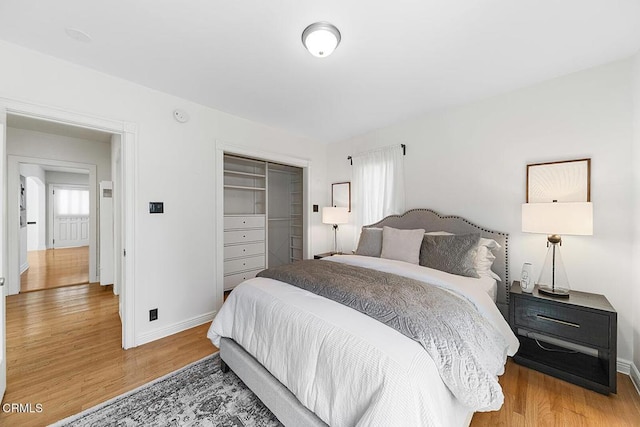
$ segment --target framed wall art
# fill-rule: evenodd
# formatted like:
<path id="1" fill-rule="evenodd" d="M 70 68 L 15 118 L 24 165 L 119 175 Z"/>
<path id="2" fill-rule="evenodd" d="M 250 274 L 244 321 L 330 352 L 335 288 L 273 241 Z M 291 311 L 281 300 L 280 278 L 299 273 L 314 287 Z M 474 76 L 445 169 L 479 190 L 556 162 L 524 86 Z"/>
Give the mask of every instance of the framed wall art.
<path id="1" fill-rule="evenodd" d="M 527 182 L 526 203 L 569 202 L 590 202 L 590 179 L 591 159 L 572 160 L 551 162 L 532 164 L 527 165 Z"/>
<path id="2" fill-rule="evenodd" d="M 331 206 L 336 207 L 347 207 L 349 212 L 351 212 L 350 182 L 342 182 L 338 183 L 332 183 L 332 193 Z"/>

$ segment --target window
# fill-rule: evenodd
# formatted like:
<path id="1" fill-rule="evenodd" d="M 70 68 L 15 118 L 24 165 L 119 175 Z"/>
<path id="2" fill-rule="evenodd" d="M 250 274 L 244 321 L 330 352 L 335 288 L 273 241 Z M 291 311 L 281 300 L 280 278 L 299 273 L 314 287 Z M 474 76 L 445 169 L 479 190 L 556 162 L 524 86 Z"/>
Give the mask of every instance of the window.
<path id="1" fill-rule="evenodd" d="M 65 189 L 57 188 L 55 196 L 55 211 L 57 216 L 89 216 L 89 191 L 82 189 Z"/>
<path id="2" fill-rule="evenodd" d="M 362 226 L 374 223 L 389 215 L 405 213 L 405 205 L 403 150 L 400 145 L 397 145 L 353 156 L 354 202 L 357 234 L 356 239 L 359 235 L 359 231 Z"/>

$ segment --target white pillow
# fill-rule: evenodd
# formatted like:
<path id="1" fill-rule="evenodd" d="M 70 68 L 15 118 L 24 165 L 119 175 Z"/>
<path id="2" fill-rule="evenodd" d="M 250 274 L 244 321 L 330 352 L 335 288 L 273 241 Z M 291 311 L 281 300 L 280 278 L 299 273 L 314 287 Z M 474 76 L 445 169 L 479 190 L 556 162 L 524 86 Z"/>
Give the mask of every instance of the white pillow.
<path id="1" fill-rule="evenodd" d="M 388 259 L 398 260 L 414 264 L 418 264 L 421 245 L 425 231 L 424 229 L 404 230 L 383 226 L 382 250 L 380 257 Z"/>
<path id="2" fill-rule="evenodd" d="M 502 247 L 493 239 L 480 238 L 475 263 L 475 268 L 478 275 L 491 277 L 497 281 L 501 281 L 501 278 L 495 273 L 491 269 L 496 258 L 492 250 L 497 250 Z"/>

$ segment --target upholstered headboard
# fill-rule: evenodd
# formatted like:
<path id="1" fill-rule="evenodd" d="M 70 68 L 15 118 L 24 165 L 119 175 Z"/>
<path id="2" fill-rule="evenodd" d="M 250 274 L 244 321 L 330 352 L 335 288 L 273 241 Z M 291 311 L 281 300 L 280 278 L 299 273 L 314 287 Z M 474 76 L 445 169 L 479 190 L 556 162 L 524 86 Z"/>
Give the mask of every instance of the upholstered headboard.
<path id="1" fill-rule="evenodd" d="M 499 251 L 495 251 L 496 259 L 491 269 L 501 278 L 497 288 L 496 304 L 505 318 L 508 318 L 509 291 L 510 287 L 508 264 L 508 233 L 493 231 L 477 225 L 459 216 L 442 216 L 430 209 L 412 209 L 401 215 L 391 215 L 374 224 L 364 226 L 367 227 L 380 227 L 387 226 L 402 229 L 423 229 L 427 232 L 444 231 L 456 234 L 475 233 L 480 233 L 482 237 L 493 239 L 499 243 L 502 247 Z"/>

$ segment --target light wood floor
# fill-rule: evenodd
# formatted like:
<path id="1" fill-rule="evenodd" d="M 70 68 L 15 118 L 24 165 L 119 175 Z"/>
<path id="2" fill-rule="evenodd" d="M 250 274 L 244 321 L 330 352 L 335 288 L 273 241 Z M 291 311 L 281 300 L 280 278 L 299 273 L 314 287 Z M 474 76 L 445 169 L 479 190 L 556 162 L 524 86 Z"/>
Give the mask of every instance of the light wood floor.
<path id="1" fill-rule="evenodd" d="M 89 246 L 65 248 L 43 250 L 37 251 L 28 251 L 27 256 L 29 267 L 21 276 L 21 292 L 28 292 L 36 290 L 48 289 L 72 285 L 89 283 Z"/>
<path id="2" fill-rule="evenodd" d="M 3 403 L 42 403 L 44 412 L 29 414 L 8 414 L 0 412 L 0 426 L 42 426 L 81 411 L 134 388 L 214 352 L 215 348 L 206 337 L 207 324 L 128 351 L 121 350 L 120 322 L 117 312 L 117 299 L 109 288 L 105 289 L 96 284 L 90 284 L 11 296 L 7 298 L 8 387 Z M 640 399 L 628 376 L 618 374 L 618 395 L 604 396 L 542 374 L 509 361 L 505 373 L 500 379 L 505 395 L 505 403 L 499 412 L 475 414 L 471 426 L 640 426 Z"/>
<path id="3" fill-rule="evenodd" d="M 543 374 L 519 365 L 509 359 L 505 373 L 500 379 L 506 401 L 500 411 L 485 413 L 475 413 L 471 427 L 498 426 L 530 427 L 549 426 L 586 426 L 603 427 L 626 426 L 635 427 L 640 426 L 640 397 L 628 376 L 621 374 L 617 376 L 617 393 L 606 396 Z"/>
<path id="4" fill-rule="evenodd" d="M 155 342 L 125 351 L 121 347 L 121 325 L 118 313 L 118 301 L 110 287 L 102 287 L 96 283 L 26 293 L 7 297 L 7 389 L 3 403 L 43 404 L 42 413 L 18 414 L 0 413 L 0 426 L 43 426 L 84 410 L 213 353 L 216 349 L 206 337 L 207 325 L 203 325 Z"/>

